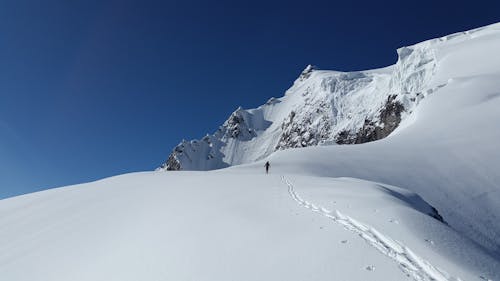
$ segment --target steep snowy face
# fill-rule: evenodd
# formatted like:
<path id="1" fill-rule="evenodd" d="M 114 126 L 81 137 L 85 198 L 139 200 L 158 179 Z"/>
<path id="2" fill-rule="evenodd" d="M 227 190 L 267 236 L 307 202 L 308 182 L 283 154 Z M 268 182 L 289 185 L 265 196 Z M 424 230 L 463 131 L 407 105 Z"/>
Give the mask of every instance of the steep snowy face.
<path id="1" fill-rule="evenodd" d="M 411 46 L 398 49 L 398 60 L 395 65 L 379 69 L 353 72 L 345 72 L 318 70 L 311 65 L 307 66 L 283 97 L 270 99 L 267 103 L 255 109 L 245 110 L 239 107 L 216 132 L 200 140 L 184 141 L 174 148 L 167 161 L 158 169 L 163 170 L 210 170 L 259 160 L 278 150 L 301 147 L 332 144 L 358 144 L 382 139 L 392 133 L 414 110 L 421 100 L 445 85 L 450 77 L 450 71 L 440 72 L 440 61 L 448 59 L 443 55 L 448 48 L 460 49 L 463 42 L 479 39 L 482 33 L 489 33 L 479 29 L 427 41 Z M 468 71 L 463 69 L 456 74 L 467 75 Z"/>
<path id="2" fill-rule="evenodd" d="M 379 119 L 381 111 L 389 99 L 390 95 L 388 91 L 391 75 L 391 67 L 382 70 L 344 73 L 328 71 L 315 71 L 305 81 L 299 78 L 288 92 L 285 97 L 293 101 L 288 114 L 281 123 L 281 134 L 275 149 L 283 149 L 333 143 L 346 144 L 350 143 L 363 142 L 358 134 L 366 122 L 375 122 Z"/>

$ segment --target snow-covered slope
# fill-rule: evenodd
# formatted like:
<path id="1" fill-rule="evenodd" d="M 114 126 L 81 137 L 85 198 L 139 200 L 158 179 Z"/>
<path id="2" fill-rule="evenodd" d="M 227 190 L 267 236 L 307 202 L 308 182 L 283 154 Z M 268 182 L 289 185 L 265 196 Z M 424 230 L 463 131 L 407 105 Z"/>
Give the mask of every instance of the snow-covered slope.
<path id="1" fill-rule="evenodd" d="M 101 280 L 111 281 L 162 280 L 352 280 L 477 280 L 500 277 L 498 262 L 485 251 L 430 215 L 436 214 L 432 207 L 415 194 L 396 187 L 349 178 L 326 178 L 290 175 L 264 175 L 260 169 L 257 173 L 249 168 L 236 171 L 160 173 L 156 172 L 135 173 L 111 178 L 92 183 L 44 191 L 0 201 L 0 280 L 32 281 Z"/>
<path id="2" fill-rule="evenodd" d="M 379 141 L 357 145 L 313 147 L 277 152 L 269 157 L 276 172 L 333 177 L 344 176 L 359 178 L 399 186 L 417 193 L 438 209 L 450 226 L 488 250 L 495 256 L 500 256 L 500 144 L 500 55 L 500 24 L 433 40 L 426 44 L 443 46 L 434 52 L 439 67 L 428 84 L 434 89 L 432 95 L 423 100 L 390 136 Z M 249 166 L 259 169 L 264 164 L 260 162 Z"/>

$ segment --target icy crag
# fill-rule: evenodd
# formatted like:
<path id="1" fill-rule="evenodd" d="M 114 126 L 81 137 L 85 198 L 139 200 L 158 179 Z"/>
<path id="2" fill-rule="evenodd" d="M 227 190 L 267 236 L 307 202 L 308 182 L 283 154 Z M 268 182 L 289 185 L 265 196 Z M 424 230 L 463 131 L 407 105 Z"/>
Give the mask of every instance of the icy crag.
<path id="1" fill-rule="evenodd" d="M 256 161 L 264 158 L 278 150 L 310 146 L 333 144 L 359 144 L 378 140 L 389 136 L 414 110 L 421 101 L 441 87 L 446 86 L 448 80 L 455 77 L 444 77 L 449 73 L 439 72 L 439 53 L 464 41 L 473 40 L 482 36 L 485 31 L 480 30 L 461 33 L 427 41 L 411 46 L 398 49 L 398 60 L 394 65 L 379 69 L 350 72 L 319 70 L 310 65 L 306 67 L 282 98 L 273 98 L 258 108 L 245 110 L 239 107 L 216 132 L 200 140 L 184 141 L 174 148 L 168 159 L 159 169 L 164 170 L 209 170 Z"/>

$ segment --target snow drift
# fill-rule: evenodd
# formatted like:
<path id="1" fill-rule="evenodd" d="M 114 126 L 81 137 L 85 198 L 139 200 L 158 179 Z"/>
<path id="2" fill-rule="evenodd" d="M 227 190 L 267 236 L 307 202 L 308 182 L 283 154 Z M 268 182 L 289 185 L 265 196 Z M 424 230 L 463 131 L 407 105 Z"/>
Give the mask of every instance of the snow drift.
<path id="1" fill-rule="evenodd" d="M 30 281 L 103 280 L 109 281 L 162 280 L 297 280 L 420 280 L 475 280 L 500 277 L 498 262 L 482 249 L 447 226 L 429 215 L 433 213 L 432 207 L 416 194 L 393 186 L 347 178 L 329 178 L 288 175 L 283 179 L 278 175 L 264 175 L 261 170 L 241 167 L 236 171 L 159 173 L 147 172 L 123 175 L 91 183 L 43 191 L 0 201 L 0 275 L 2 280 Z"/>

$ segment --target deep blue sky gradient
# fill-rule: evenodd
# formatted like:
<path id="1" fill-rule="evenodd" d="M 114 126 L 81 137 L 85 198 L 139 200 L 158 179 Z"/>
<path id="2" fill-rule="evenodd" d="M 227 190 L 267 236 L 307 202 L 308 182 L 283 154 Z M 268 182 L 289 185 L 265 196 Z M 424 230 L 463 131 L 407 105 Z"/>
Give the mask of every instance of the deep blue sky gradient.
<path id="1" fill-rule="evenodd" d="M 396 48 L 451 33 L 466 30 L 500 21 L 500 1 L 348 1 L 133 1 L 127 0 L 73 1 L 61 0 L 29 1 L 0 1 L 0 199 L 52 187 L 79 183 L 128 172 L 154 169 L 165 160 L 172 148 L 182 139 L 199 138 L 216 130 L 232 111 L 241 105 L 245 108 L 257 107 L 271 97 L 280 97 L 309 62 L 321 68 L 348 71 L 375 68 L 393 64 L 396 60 Z"/>

